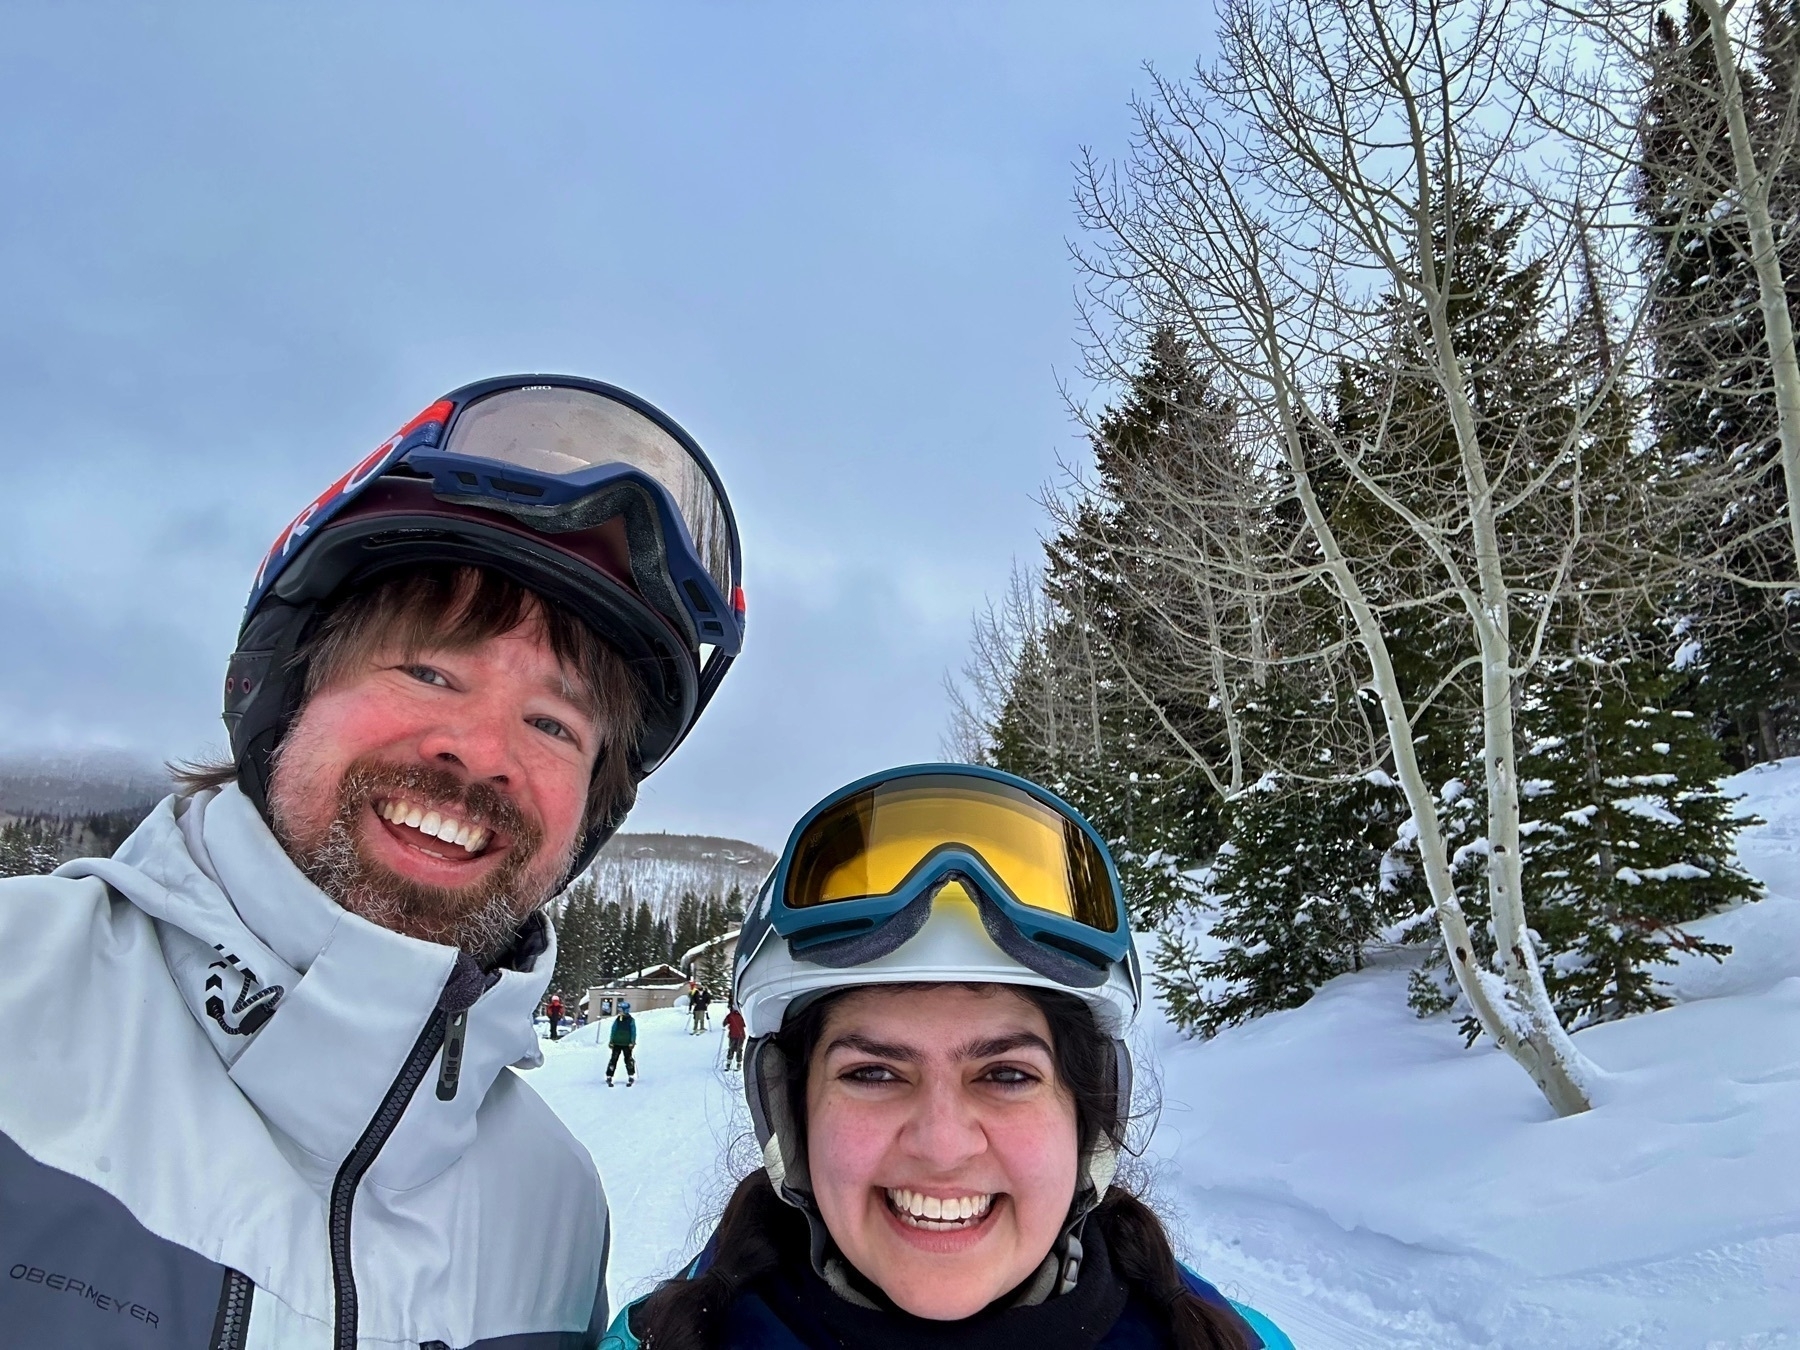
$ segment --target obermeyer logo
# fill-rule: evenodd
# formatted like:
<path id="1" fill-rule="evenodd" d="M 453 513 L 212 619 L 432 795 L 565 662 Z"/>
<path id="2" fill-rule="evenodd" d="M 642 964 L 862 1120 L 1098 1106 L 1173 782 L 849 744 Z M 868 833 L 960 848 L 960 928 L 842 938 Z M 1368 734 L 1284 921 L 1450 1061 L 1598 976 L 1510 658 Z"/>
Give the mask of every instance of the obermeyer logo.
<path id="1" fill-rule="evenodd" d="M 134 1302 L 128 1304 L 114 1297 L 101 1293 L 98 1289 L 75 1278 L 21 1263 L 10 1268 L 11 1279 L 43 1285 L 50 1290 L 75 1294 L 92 1303 L 98 1310 L 128 1315 L 151 1326 L 159 1325 L 158 1315 L 145 1306 Z"/>
<path id="2" fill-rule="evenodd" d="M 253 597 L 260 592 L 271 569 L 279 560 L 284 561 L 297 542 L 317 524 L 321 523 L 389 466 L 390 459 L 408 436 L 427 423 L 445 421 L 455 405 L 441 399 L 413 418 L 322 493 L 296 516 L 274 541 L 258 570 L 252 590 Z"/>

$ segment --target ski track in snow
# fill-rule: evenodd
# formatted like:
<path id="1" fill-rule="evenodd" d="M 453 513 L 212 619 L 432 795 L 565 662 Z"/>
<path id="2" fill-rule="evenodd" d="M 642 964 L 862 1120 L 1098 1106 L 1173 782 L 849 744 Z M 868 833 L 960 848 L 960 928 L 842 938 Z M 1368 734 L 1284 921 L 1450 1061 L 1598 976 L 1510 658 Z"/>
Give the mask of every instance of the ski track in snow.
<path id="1" fill-rule="evenodd" d="M 1740 836 L 1741 860 L 1768 888 L 1768 897 L 1695 926 L 1736 949 L 1724 964 L 1686 958 L 1669 976 L 1680 1000 L 1674 1009 L 1578 1033 L 1577 1041 L 1605 1071 L 1595 1111 L 1556 1122 L 1515 1065 L 1487 1046 L 1465 1051 L 1447 1019 L 1419 1022 L 1404 1006 L 1403 969 L 1381 963 L 1327 985 L 1308 1004 L 1199 1043 L 1181 1038 L 1153 1011 L 1135 1036 L 1141 1063 L 1160 1069 L 1158 1129 L 1138 1167 L 1190 1264 L 1230 1295 L 1265 1311 L 1305 1350 L 1399 1347 L 1423 1350 L 1800 1350 L 1800 761 L 1786 761 L 1726 781 L 1766 823 Z M 615 1307 L 681 1267 L 700 1247 L 734 1177 L 757 1161 L 738 1076 L 722 1072 L 723 1033 L 688 1036 L 685 1010 L 641 1014 L 638 1086 L 604 1087 L 604 1023 L 546 1047 L 547 1065 L 526 1077 L 593 1153 L 606 1183 L 615 1228 L 610 1285 Z"/>

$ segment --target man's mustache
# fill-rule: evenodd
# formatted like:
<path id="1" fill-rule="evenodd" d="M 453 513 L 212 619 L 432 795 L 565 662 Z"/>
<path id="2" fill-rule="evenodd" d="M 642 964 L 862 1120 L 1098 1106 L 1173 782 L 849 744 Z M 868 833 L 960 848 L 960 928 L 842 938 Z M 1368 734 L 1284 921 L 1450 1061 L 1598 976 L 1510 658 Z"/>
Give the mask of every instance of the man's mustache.
<path id="1" fill-rule="evenodd" d="M 505 837 L 516 858 L 534 856 L 542 842 L 542 829 L 528 819 L 513 800 L 487 781 L 463 779 L 446 769 L 424 763 L 400 765 L 365 757 L 353 762 L 346 771 L 339 788 L 340 811 L 349 811 L 383 797 L 408 796 L 422 805 L 453 808 L 457 818 Z"/>

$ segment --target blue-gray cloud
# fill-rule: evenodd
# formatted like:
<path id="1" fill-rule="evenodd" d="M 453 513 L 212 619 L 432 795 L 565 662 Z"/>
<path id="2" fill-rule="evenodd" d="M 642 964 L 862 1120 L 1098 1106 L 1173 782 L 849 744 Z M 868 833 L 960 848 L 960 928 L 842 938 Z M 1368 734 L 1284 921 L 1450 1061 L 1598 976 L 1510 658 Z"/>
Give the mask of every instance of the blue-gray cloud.
<path id="1" fill-rule="evenodd" d="M 1035 492 L 1074 442 L 1053 379 L 1073 366 L 1068 166 L 1083 142 L 1118 145 L 1140 60 L 1182 67 L 1196 56 L 1207 17 L 1188 4 L 607 5 L 10 6 L 0 69 L 0 633 L 0 748 L 99 743 L 176 755 L 218 743 L 217 686 L 250 575 L 266 543 L 300 504 L 418 408 L 461 381 L 506 370 L 562 368 L 638 388 L 690 426 L 718 461 L 744 521 L 752 628 L 748 652 L 700 730 L 649 787 L 633 826 L 707 829 L 776 843 L 787 819 L 836 782 L 882 762 L 934 754 L 944 715 L 940 674 L 959 663 L 966 615 L 1036 543 Z"/>

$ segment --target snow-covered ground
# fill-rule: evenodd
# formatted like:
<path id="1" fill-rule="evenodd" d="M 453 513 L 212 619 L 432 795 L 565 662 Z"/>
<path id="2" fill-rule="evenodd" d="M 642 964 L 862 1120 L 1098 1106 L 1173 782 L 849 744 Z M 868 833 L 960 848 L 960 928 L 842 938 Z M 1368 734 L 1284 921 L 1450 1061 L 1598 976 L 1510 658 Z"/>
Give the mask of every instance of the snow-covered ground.
<path id="1" fill-rule="evenodd" d="M 1383 965 L 1333 982 L 1306 1005 L 1195 1044 L 1153 1016 L 1141 1031 L 1140 1058 L 1160 1066 L 1161 1113 L 1143 1165 L 1158 1204 L 1180 1227 L 1191 1264 L 1236 1296 L 1269 1312 L 1304 1350 L 1344 1347 L 1744 1348 L 1800 1347 L 1800 761 L 1787 761 L 1727 781 L 1766 822 L 1740 837 L 1744 864 L 1770 888 L 1766 899 L 1695 926 L 1736 949 L 1727 962 L 1689 961 L 1673 974 L 1676 1008 L 1581 1032 L 1576 1040 L 1605 1073 L 1594 1111 L 1557 1121 L 1519 1068 L 1485 1045 L 1466 1051 L 1448 1019 L 1419 1022 L 1404 1005 L 1404 968 Z M 614 1298 L 631 1297 L 691 1254 L 722 1199 L 727 1149 L 747 1165 L 738 1079 L 720 1073 L 721 1035 L 687 1036 L 685 1014 L 673 1010 L 642 1017 L 639 1086 L 606 1090 L 596 1027 L 557 1047 L 531 1081 L 595 1152 L 615 1208 Z"/>
<path id="2" fill-rule="evenodd" d="M 724 1038 L 715 1014 L 708 1034 L 690 1036 L 687 1010 L 674 1008 L 639 1013 L 638 1083 L 627 1089 L 622 1062 L 610 1089 L 605 1084 L 609 1019 L 577 1029 L 556 1043 L 543 1042 L 547 1062 L 527 1079 L 591 1151 L 600 1167 L 613 1215 L 614 1235 L 609 1284 L 615 1306 L 643 1292 L 697 1252 L 729 1192 L 728 1163 L 735 1143 L 743 1172 L 754 1162 L 754 1137 L 741 1097 L 741 1077 L 723 1072 Z"/>

